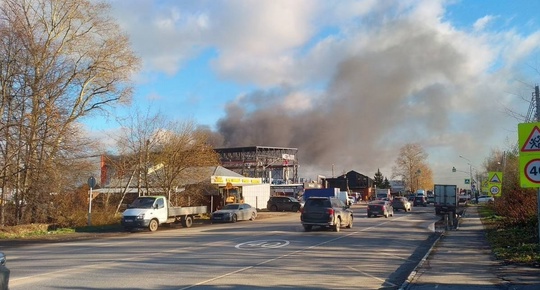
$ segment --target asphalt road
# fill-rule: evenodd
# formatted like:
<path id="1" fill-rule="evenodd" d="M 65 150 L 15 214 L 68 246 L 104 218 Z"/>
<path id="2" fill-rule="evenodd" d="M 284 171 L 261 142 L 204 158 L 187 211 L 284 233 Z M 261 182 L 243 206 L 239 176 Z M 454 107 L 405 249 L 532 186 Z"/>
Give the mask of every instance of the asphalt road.
<path id="1" fill-rule="evenodd" d="M 27 289 L 398 289 L 428 250 L 435 235 L 429 227 L 437 218 L 432 207 L 419 207 L 408 213 L 398 212 L 392 217 L 366 218 L 365 206 L 354 205 L 355 217 L 353 228 L 337 232 L 316 229 L 305 233 L 299 221 L 299 213 L 266 213 L 254 221 L 244 221 L 233 224 L 212 224 L 150 232 L 142 231 L 92 239 L 72 240 L 50 243 L 33 243 L 5 248 L 1 248 L 8 256 L 8 265 L 11 270 L 10 290 Z"/>

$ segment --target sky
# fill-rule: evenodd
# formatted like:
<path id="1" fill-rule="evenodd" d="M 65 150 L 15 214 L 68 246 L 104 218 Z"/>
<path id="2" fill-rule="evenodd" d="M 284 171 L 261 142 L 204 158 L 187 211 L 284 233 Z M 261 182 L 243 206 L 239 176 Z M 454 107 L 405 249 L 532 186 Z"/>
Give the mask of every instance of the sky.
<path id="1" fill-rule="evenodd" d="M 540 1 L 510 0 L 445 1 L 441 0 L 400 0 L 318 1 L 314 0 L 190 1 L 109 0 L 112 7 L 111 15 L 130 37 L 132 48 L 142 61 L 142 69 L 133 79 L 135 85 L 132 106 L 154 110 L 173 120 L 183 121 L 190 120 L 211 131 L 219 142 L 218 147 L 265 146 L 298 148 L 299 177 L 310 178 L 353 170 L 372 177 L 378 169 L 390 179 L 400 148 L 407 143 L 419 143 L 426 151 L 435 182 L 463 185 L 470 171 L 482 172 L 484 162 L 492 150 L 506 150 L 517 142 L 517 124 L 524 121 L 534 87 L 540 80 Z M 118 123 L 111 118 L 93 116 L 84 122 L 88 130 L 97 134 L 111 133 L 118 129 Z M 128 115 L 131 109 L 119 106 L 112 113 L 116 116 Z"/>

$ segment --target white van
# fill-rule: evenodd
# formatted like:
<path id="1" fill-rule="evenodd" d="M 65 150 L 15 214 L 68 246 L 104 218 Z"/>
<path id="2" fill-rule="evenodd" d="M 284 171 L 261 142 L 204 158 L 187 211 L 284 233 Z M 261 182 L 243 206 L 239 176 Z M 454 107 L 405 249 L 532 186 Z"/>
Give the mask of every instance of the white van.
<path id="1" fill-rule="evenodd" d="M 338 192 L 336 197 L 341 200 L 343 201 L 343 203 L 349 206 L 352 205 L 351 200 L 350 202 L 349 196 L 347 191 L 342 191 Z"/>

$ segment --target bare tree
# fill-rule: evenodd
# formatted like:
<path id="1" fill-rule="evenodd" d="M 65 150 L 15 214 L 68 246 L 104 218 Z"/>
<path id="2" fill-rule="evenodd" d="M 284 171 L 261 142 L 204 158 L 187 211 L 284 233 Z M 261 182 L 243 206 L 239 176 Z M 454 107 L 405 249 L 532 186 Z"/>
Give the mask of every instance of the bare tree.
<path id="1" fill-rule="evenodd" d="M 433 183 L 432 178 L 432 171 L 426 162 L 428 155 L 419 143 L 409 143 L 400 148 L 399 154 L 392 169 L 393 171 L 393 177 L 400 177 L 405 183 L 409 190 L 414 191 L 422 186 L 428 186 Z"/>
<path id="2" fill-rule="evenodd" d="M 115 187 L 121 187 L 123 191 L 117 210 L 118 211 L 130 188 L 136 186 L 138 195 L 158 194 L 173 195 L 183 191 L 187 183 L 195 183 L 209 178 L 211 174 L 210 167 L 219 165 L 219 157 L 208 142 L 209 137 L 206 131 L 198 129 L 194 121 L 176 122 L 178 121 L 167 122 L 160 113 L 152 113 L 150 107 L 144 112 L 136 107 L 128 118 L 119 121 L 122 128 L 121 133 L 116 135 L 116 139 L 119 156 L 110 160 L 116 174 L 111 185 Z"/>
<path id="3" fill-rule="evenodd" d="M 187 121 L 182 123 L 171 123 L 169 130 L 162 132 L 162 141 L 157 152 L 155 152 L 155 173 L 157 184 L 162 190 L 162 192 L 169 194 L 176 192 L 178 187 L 184 187 L 188 184 L 204 181 L 210 177 L 211 173 L 208 168 L 219 165 L 219 156 L 208 143 L 209 136 L 203 132 L 196 129 L 195 124 L 191 121 Z"/>
<path id="4" fill-rule="evenodd" d="M 46 210 L 47 196 L 63 189 L 55 179 L 65 175 L 59 173 L 69 162 L 84 154 L 81 149 L 80 129 L 76 122 L 94 112 L 122 102 L 128 102 L 131 94 L 130 77 L 138 68 L 139 60 L 130 49 L 128 39 L 108 16 L 108 4 L 93 1 L 47 0 L 5 0 L 0 3 L 0 31 L 2 38 L 0 60 L 1 108 L 3 123 L 0 134 L 3 138 L 1 157 L 6 165 L 2 169 L 2 192 L 14 194 L 16 222 L 34 222 L 43 221 L 47 215 Z"/>

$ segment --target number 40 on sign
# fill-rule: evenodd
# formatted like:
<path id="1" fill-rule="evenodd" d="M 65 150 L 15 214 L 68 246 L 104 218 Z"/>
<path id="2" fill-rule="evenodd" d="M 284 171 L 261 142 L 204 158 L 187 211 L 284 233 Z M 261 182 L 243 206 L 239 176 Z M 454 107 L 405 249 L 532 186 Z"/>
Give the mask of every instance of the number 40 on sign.
<path id="1" fill-rule="evenodd" d="M 533 159 L 528 162 L 525 167 L 525 175 L 528 180 L 534 183 L 539 183 L 540 185 L 540 159 Z"/>

